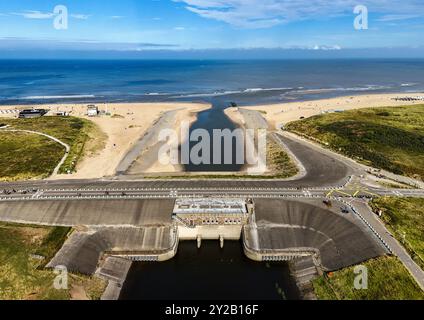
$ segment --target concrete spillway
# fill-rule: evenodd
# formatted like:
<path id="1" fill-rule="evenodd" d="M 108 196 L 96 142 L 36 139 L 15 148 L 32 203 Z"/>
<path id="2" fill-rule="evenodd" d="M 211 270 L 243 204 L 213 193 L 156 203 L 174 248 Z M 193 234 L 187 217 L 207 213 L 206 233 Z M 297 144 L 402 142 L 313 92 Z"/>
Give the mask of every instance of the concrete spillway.
<path id="1" fill-rule="evenodd" d="M 171 199 L 165 199 L 157 200 L 153 199 L 151 200 L 63 200 L 59 201 L 51 200 L 12 202 L 0 202 L 0 221 L 17 222 L 40 224 L 45 225 L 72 226 L 132 226 L 162 226 L 171 225 L 172 221 L 171 215 L 175 201 Z"/>
<path id="2" fill-rule="evenodd" d="M 104 254 L 126 256 L 130 255 L 134 256 L 138 253 L 151 256 L 163 254 L 173 254 L 177 239 L 172 227 L 154 227 L 152 228 L 111 228 L 101 229 L 97 231 L 83 232 L 74 232 L 65 244 L 49 264 L 48 267 L 53 267 L 61 265 L 66 266 L 69 271 L 90 275 L 96 271 L 100 260 Z"/>
<path id="3" fill-rule="evenodd" d="M 143 256 L 157 260 L 171 257 L 175 253 L 179 235 L 174 233 L 172 214 L 175 200 L 156 199 L 152 200 L 41 200 L 0 202 L 0 221 L 66 226 L 87 226 L 89 231 L 76 231 L 51 263 L 50 266 L 65 265 L 72 271 L 89 274 L 95 271 L 105 253 L 124 255 L 131 259 Z M 272 253 L 276 251 L 312 253 L 319 255 L 321 267 L 326 270 L 333 270 L 356 264 L 371 258 L 385 254 L 386 250 L 367 226 L 354 214 L 340 214 L 340 204 L 335 203 L 333 212 L 325 207 L 320 200 L 310 200 L 292 201 L 280 199 L 256 199 L 255 204 L 255 214 L 244 228 L 244 240 L 246 247 L 255 252 L 267 252 Z M 227 235 L 219 231 L 214 239 Z M 217 226 L 203 226 L 209 229 Z"/>
<path id="4" fill-rule="evenodd" d="M 244 236 L 246 245 L 251 249 L 264 252 L 271 252 L 281 250 L 289 252 L 314 252 L 319 255 L 321 262 L 321 267 L 326 270 L 335 270 L 362 262 L 369 259 L 385 254 L 386 250 L 368 228 L 356 217 L 352 214 L 344 216 L 319 206 L 304 202 L 280 200 L 256 200 L 256 226 L 246 226 Z"/>

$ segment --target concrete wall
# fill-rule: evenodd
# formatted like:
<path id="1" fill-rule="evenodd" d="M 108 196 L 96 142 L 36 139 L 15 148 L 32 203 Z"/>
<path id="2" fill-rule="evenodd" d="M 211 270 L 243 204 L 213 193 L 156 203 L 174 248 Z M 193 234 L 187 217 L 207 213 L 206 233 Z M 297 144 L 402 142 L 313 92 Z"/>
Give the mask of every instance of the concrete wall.
<path id="1" fill-rule="evenodd" d="M 232 225 L 218 226 L 210 225 L 208 226 L 199 226 L 195 228 L 190 228 L 183 226 L 178 227 L 179 240 L 196 240 L 200 236 L 204 240 L 219 240 L 222 235 L 225 240 L 240 240 L 241 236 L 242 225 Z"/>
<path id="2" fill-rule="evenodd" d="M 113 226 L 168 226 L 172 224 L 172 212 L 175 200 L 169 199 L 154 199 L 152 200 L 62 200 L 57 201 L 41 200 L 14 202 L 16 201 L 4 202 L 0 202 L 0 220 L 10 222 L 62 226 L 102 226 L 106 227 Z"/>
<path id="3" fill-rule="evenodd" d="M 173 257 L 176 251 L 176 245 L 179 241 L 176 233 L 172 227 L 152 227 L 150 228 L 106 228 L 84 232 L 74 232 L 65 244 L 48 265 L 48 267 L 54 267 L 59 265 L 63 265 L 67 267 L 69 271 L 74 272 L 91 275 L 96 271 L 100 260 L 104 255 L 111 256 L 117 255 L 122 256 L 165 256 Z"/>
<path id="4" fill-rule="evenodd" d="M 256 201 L 256 225 L 246 226 L 244 234 L 244 239 L 246 246 L 257 254 L 256 260 L 273 252 L 277 255 L 287 252 L 306 252 L 317 251 L 321 260 L 322 268 L 326 270 L 334 270 L 353 265 L 378 256 L 385 255 L 387 251 L 382 244 L 360 219 L 354 215 L 344 216 L 324 208 L 320 205 L 297 201 L 273 199 L 261 200 Z"/>

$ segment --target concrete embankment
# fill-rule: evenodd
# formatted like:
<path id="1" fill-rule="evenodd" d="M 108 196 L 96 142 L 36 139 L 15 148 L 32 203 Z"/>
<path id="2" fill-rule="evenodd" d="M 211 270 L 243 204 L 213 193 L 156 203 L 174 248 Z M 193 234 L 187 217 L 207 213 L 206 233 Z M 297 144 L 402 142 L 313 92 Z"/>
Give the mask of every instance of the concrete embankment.
<path id="1" fill-rule="evenodd" d="M 107 257 L 103 265 L 100 267 L 96 273 L 98 276 L 108 281 L 108 284 L 105 291 L 102 296 L 100 300 L 118 300 L 120 295 L 121 289 L 124 283 L 133 262 L 125 258 L 117 257 Z"/>
<path id="2" fill-rule="evenodd" d="M 71 227 L 78 226 L 110 227 L 141 226 L 169 226 L 172 222 L 171 214 L 174 206 L 174 200 L 168 199 L 132 200 L 128 199 L 114 200 L 104 200 L 89 199 L 85 200 L 39 200 L 0 202 L 0 221 L 9 222 L 55 226 L 67 226 Z"/>
<path id="3" fill-rule="evenodd" d="M 334 204 L 334 210 L 327 209 L 321 204 L 312 201 L 291 201 L 275 199 L 262 200 L 258 199 L 256 203 L 255 223 L 244 227 L 243 238 L 246 255 L 255 260 L 291 260 L 297 257 L 303 257 L 310 256 L 314 257 L 315 262 L 322 270 L 330 271 L 357 264 L 369 259 L 386 254 L 387 250 L 381 242 L 363 222 L 352 213 L 343 215 L 335 212 L 339 207 L 338 203 Z"/>
<path id="4" fill-rule="evenodd" d="M 65 244 L 48 265 L 47 267 L 53 268 L 56 266 L 66 266 L 69 271 L 83 274 L 92 275 L 95 273 L 99 265 L 102 265 L 104 259 L 110 256 L 126 258 L 127 260 L 140 261 L 144 260 L 153 261 L 159 261 L 172 258 L 176 253 L 178 242 L 178 236 L 175 228 L 169 227 L 120 228 L 103 228 L 95 230 L 81 231 L 74 232 Z"/>

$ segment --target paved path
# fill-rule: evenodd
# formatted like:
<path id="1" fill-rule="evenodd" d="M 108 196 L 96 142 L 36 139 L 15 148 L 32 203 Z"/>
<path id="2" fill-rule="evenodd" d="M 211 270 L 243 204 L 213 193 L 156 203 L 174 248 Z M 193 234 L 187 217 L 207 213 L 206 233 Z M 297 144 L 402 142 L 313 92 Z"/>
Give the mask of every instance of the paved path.
<path id="1" fill-rule="evenodd" d="M 39 135 L 47 138 L 63 146 L 66 150 L 65 154 L 60 161 L 53 171 L 52 176 L 57 175 L 62 165 L 63 165 L 67 158 L 69 154 L 70 150 L 70 146 L 66 144 L 58 139 L 54 137 L 41 132 L 26 130 L 10 129 L 7 127 L 6 129 L 2 129 L 1 132 L 19 132 L 31 134 Z"/>
<path id="2" fill-rule="evenodd" d="M 357 200 L 353 203 L 355 208 L 363 217 L 375 230 L 382 238 L 387 244 L 393 254 L 397 256 L 404 265 L 415 279 L 417 283 L 418 283 L 422 290 L 424 290 L 424 272 L 413 260 L 408 253 L 404 248 L 394 237 L 387 229 L 382 221 L 374 214 L 369 206 L 366 202 Z"/>

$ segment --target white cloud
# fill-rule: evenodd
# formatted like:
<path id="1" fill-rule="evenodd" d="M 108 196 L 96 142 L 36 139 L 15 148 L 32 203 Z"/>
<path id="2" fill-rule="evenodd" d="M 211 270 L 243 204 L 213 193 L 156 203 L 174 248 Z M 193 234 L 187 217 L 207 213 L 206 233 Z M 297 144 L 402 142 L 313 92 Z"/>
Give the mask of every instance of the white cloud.
<path id="1" fill-rule="evenodd" d="M 91 15 L 79 14 L 71 14 L 70 16 L 73 18 L 81 20 L 87 20 L 90 16 Z"/>
<path id="2" fill-rule="evenodd" d="M 54 13 L 50 12 L 32 11 L 24 11 L 26 12 L 16 13 L 11 13 L 14 15 L 21 16 L 27 19 L 50 19 L 54 17 L 55 16 Z"/>
<path id="3" fill-rule="evenodd" d="M 386 22 L 397 21 L 413 19 L 421 17 L 420 15 L 406 14 L 393 14 L 391 15 L 385 15 L 378 19 L 378 21 L 382 22 Z"/>
<path id="4" fill-rule="evenodd" d="M 25 11 L 17 13 L 15 12 L 10 14 L 12 14 L 18 16 L 20 16 L 27 19 L 36 19 L 41 20 L 46 19 L 50 19 L 55 18 L 56 14 L 52 12 L 46 12 L 30 10 Z M 81 14 L 71 14 L 70 16 L 75 19 L 83 20 L 87 20 L 90 16 L 89 15 Z"/>
<path id="5" fill-rule="evenodd" d="M 265 28 L 289 22 L 317 18 L 324 18 L 346 14 L 353 14 L 354 7 L 359 4 L 366 5 L 371 13 L 390 14 L 415 14 L 418 12 L 424 12 L 424 1 L 420 0 L 363 0 L 358 2 L 358 0 L 171 0 L 175 2 L 181 2 L 187 4 L 186 9 L 202 17 L 222 21 L 237 27 L 246 28 Z"/>
<path id="6" fill-rule="evenodd" d="M 307 48 L 309 49 L 316 50 L 330 51 L 341 50 L 342 48 L 341 46 L 337 45 L 332 46 L 320 45 L 316 45 L 311 48 Z"/>

